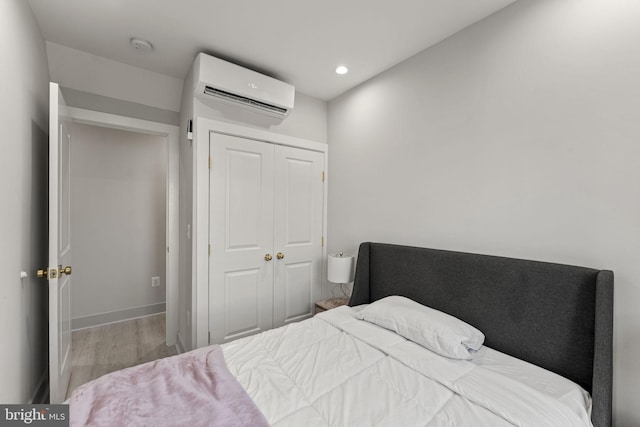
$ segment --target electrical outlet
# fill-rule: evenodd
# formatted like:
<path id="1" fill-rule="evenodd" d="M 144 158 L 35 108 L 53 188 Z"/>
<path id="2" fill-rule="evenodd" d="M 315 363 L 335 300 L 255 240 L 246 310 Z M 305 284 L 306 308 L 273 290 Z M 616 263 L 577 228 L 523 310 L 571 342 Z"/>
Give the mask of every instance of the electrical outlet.
<path id="1" fill-rule="evenodd" d="M 159 287 L 160 285 L 160 277 L 152 277 L 152 281 L 151 286 L 154 287 Z"/>

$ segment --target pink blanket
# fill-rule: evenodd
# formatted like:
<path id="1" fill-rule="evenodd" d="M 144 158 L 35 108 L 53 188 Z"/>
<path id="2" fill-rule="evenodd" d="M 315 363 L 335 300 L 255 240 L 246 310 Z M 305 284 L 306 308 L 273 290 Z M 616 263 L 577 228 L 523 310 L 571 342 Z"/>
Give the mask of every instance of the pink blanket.
<path id="1" fill-rule="evenodd" d="M 217 346 L 210 346 L 180 355 L 162 359 L 109 374 L 81 386 L 74 390 L 70 399 L 70 426 L 253 426 L 268 426 L 266 419 L 246 392 L 227 368 L 221 348 Z"/>

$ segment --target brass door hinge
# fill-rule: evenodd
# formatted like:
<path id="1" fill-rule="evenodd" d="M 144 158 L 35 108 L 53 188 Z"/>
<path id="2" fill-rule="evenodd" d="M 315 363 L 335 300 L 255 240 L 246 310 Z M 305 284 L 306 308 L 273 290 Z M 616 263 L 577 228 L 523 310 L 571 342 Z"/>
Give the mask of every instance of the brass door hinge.
<path id="1" fill-rule="evenodd" d="M 211 156 L 209 156 L 208 161 L 208 168 L 211 169 L 212 165 L 212 160 Z"/>
<path id="2" fill-rule="evenodd" d="M 208 335 L 208 344 L 211 344 L 211 334 L 209 330 Z"/>
<path id="3" fill-rule="evenodd" d="M 321 246 L 324 247 L 324 237 L 322 237 L 321 240 Z"/>
<path id="4" fill-rule="evenodd" d="M 322 174 L 322 182 L 326 181 L 325 180 L 325 171 L 323 171 Z"/>
<path id="5" fill-rule="evenodd" d="M 208 248 L 208 254 L 210 257 L 211 253 L 211 246 L 209 243 Z"/>

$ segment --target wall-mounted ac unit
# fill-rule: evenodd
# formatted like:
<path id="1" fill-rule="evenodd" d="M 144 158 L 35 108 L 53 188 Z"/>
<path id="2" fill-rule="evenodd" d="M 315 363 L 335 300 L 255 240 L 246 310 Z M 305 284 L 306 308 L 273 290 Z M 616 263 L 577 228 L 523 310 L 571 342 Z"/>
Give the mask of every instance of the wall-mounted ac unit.
<path id="1" fill-rule="evenodd" d="M 265 126 L 280 124 L 290 113 L 294 106 L 295 92 L 294 86 L 262 74 L 200 52 L 196 58 L 194 64 L 194 96 L 229 119 Z"/>

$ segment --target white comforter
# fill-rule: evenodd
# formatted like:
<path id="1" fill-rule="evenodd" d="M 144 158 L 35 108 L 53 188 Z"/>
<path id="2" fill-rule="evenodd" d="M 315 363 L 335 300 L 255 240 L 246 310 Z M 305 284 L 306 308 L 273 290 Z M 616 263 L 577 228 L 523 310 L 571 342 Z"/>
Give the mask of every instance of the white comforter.
<path id="1" fill-rule="evenodd" d="M 590 397 L 581 387 L 557 375 L 485 347 L 475 354 L 472 361 L 455 360 L 442 357 L 390 331 L 354 318 L 357 308 L 341 307 L 320 314 L 309 320 L 225 344 L 223 349 L 227 365 L 273 426 L 508 426 L 589 426 Z"/>

